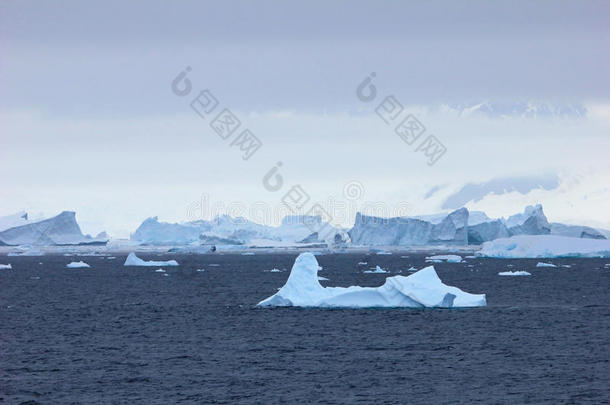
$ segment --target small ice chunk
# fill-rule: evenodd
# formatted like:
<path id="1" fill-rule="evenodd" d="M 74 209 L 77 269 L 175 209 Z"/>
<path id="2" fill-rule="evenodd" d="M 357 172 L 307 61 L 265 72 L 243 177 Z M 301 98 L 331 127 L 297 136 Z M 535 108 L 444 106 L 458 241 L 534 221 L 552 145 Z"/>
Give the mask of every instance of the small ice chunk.
<path id="1" fill-rule="evenodd" d="M 278 272 L 282 272 L 280 271 L 282 270 L 275 268 L 272 269 L 268 271 L 270 272 L 274 272 L 274 273 Z"/>
<path id="2" fill-rule="evenodd" d="M 458 255 L 433 255 L 435 256 L 426 257 L 426 261 L 435 262 L 444 261 L 442 260 L 452 263 L 457 263 L 462 262 L 462 257 Z"/>
<path id="3" fill-rule="evenodd" d="M 329 281 L 329 279 L 321 276 L 318 276 L 318 280 L 321 281 Z"/>
<path id="4" fill-rule="evenodd" d="M 408 271 L 413 272 L 417 271 L 418 269 L 413 266 L 411 266 L 408 270 Z"/>
<path id="5" fill-rule="evenodd" d="M 217 264 L 208 264 L 208 266 L 213 267 L 218 267 L 221 265 Z"/>
<path id="6" fill-rule="evenodd" d="M 67 268 L 88 268 L 91 266 L 83 261 L 78 261 L 80 262 L 72 262 L 66 265 Z"/>
<path id="7" fill-rule="evenodd" d="M 536 265 L 536 267 L 557 267 L 557 266 L 551 263 L 542 262 L 538 262 Z"/>
<path id="8" fill-rule="evenodd" d="M 365 262 L 358 262 L 358 265 L 366 265 L 369 263 Z"/>
<path id="9" fill-rule="evenodd" d="M 252 252 L 251 252 L 245 252 L 240 254 L 242 255 L 251 256 L 256 254 Z"/>
<path id="10" fill-rule="evenodd" d="M 154 267 L 163 266 L 178 266 L 178 262 L 174 260 L 164 261 L 145 261 L 139 258 L 132 251 L 128 256 L 123 266 L 156 266 Z"/>
<path id="11" fill-rule="evenodd" d="M 385 270 L 378 266 L 376 266 L 375 270 L 368 270 L 364 271 L 364 273 L 375 274 L 380 274 L 387 273 L 389 272 Z"/>
<path id="12" fill-rule="evenodd" d="M 160 268 L 160 269 L 155 270 L 155 272 L 159 273 L 163 273 L 167 272 L 165 270 Z"/>
<path id="13" fill-rule="evenodd" d="M 503 276 L 529 276 L 532 274 L 526 271 L 507 271 L 505 272 L 499 272 L 498 275 Z"/>
<path id="14" fill-rule="evenodd" d="M 200 272 L 205 272 L 205 269 L 201 268 L 203 269 L 198 269 L 195 271 Z"/>
<path id="15" fill-rule="evenodd" d="M 0 269 L 12 269 L 12 268 L 11 264 L 0 264 Z"/>

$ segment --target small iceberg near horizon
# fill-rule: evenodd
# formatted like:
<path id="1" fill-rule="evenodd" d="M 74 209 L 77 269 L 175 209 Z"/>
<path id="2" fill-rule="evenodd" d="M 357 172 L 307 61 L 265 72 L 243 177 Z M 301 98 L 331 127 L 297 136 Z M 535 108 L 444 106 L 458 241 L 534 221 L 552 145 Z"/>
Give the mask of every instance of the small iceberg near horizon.
<path id="1" fill-rule="evenodd" d="M 320 285 L 318 278 L 319 265 L 314 255 L 310 253 L 302 253 L 296 259 L 286 283 L 277 293 L 258 303 L 259 307 L 284 307 L 288 306 L 303 307 L 346 308 L 373 308 L 377 307 L 394 308 L 402 307 L 411 308 L 453 308 L 486 306 L 486 294 L 471 294 L 454 287 L 443 284 L 432 265 L 408 276 L 389 276 L 381 287 L 324 287 Z"/>
<path id="2" fill-rule="evenodd" d="M 86 263 L 83 261 L 80 261 L 76 262 L 72 262 L 66 265 L 67 268 L 90 268 L 90 265 Z"/>
<path id="3" fill-rule="evenodd" d="M 378 266 L 375 266 L 377 267 L 373 270 L 367 270 L 362 273 L 375 274 L 382 274 L 389 273 L 389 271 L 385 270 Z"/>
<path id="4" fill-rule="evenodd" d="M 176 260 L 162 261 L 146 261 L 141 259 L 137 257 L 135 253 L 131 252 L 128 256 L 125 261 L 124 266 L 152 266 L 156 267 L 165 266 L 177 266 L 179 265 Z"/>
<path id="5" fill-rule="evenodd" d="M 434 262 L 440 262 L 445 261 L 449 263 L 458 263 L 462 262 L 462 257 L 458 255 L 433 255 L 435 256 L 426 257 L 425 261 Z"/>
<path id="6" fill-rule="evenodd" d="M 12 269 L 12 268 L 11 264 L 0 264 L 0 269 Z"/>
<path id="7" fill-rule="evenodd" d="M 539 262 L 538 262 L 536 266 L 537 268 L 546 267 L 553 268 L 557 267 L 557 266 L 551 263 Z"/>
<path id="8" fill-rule="evenodd" d="M 501 276 L 529 276 L 532 274 L 526 271 L 506 271 L 504 272 L 499 272 L 498 275 Z"/>

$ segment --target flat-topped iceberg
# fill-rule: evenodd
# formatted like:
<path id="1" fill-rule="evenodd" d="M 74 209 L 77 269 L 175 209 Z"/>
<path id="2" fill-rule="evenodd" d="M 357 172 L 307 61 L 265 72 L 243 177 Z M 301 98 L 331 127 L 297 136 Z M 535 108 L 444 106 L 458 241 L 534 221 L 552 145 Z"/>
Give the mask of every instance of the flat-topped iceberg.
<path id="1" fill-rule="evenodd" d="M 499 272 L 498 275 L 501 276 L 529 276 L 532 274 L 526 271 L 506 271 L 504 272 Z"/>
<path id="2" fill-rule="evenodd" d="M 88 268 L 91 266 L 83 261 L 79 261 L 77 262 L 71 262 L 65 266 L 68 268 Z"/>
<path id="3" fill-rule="evenodd" d="M 128 255 L 125 262 L 123 266 L 152 266 L 156 267 L 163 266 L 177 266 L 179 265 L 176 260 L 162 261 L 145 261 L 139 258 L 133 252 Z"/>
<path id="4" fill-rule="evenodd" d="M 549 235 L 521 235 L 508 238 L 497 239 L 493 241 L 485 242 L 478 254 L 480 256 L 502 258 L 543 258 L 566 257 L 610 257 L 610 240 L 602 239 L 577 238 Z"/>
<path id="5" fill-rule="evenodd" d="M 288 306 L 305 307 L 365 308 L 380 307 L 408 307 L 413 308 L 436 307 L 441 308 L 486 306 L 486 298 L 484 294 L 479 295 L 467 293 L 457 288 L 443 284 L 432 266 L 427 267 L 409 276 L 395 276 L 386 278 L 386 282 L 381 287 L 323 287 L 319 284 L 317 273 L 320 267 L 314 255 L 310 253 L 302 253 L 297 258 L 286 283 L 277 293 L 257 304 L 262 307 Z"/>
<path id="6" fill-rule="evenodd" d="M 426 257 L 426 261 L 446 261 L 452 263 L 458 263 L 462 262 L 462 257 L 458 255 L 433 255 L 435 256 Z"/>

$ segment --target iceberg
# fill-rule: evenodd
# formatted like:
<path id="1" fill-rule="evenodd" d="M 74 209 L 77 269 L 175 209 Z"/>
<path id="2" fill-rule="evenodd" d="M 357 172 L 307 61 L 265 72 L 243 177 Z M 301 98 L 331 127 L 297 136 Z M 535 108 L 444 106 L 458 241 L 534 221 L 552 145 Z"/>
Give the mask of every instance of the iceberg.
<path id="1" fill-rule="evenodd" d="M 376 266 L 375 270 L 367 270 L 362 273 L 377 274 L 383 274 L 388 273 L 388 271 L 381 268 L 382 267 Z"/>
<path id="2" fill-rule="evenodd" d="M 483 243 L 478 255 L 484 257 L 507 258 L 544 258 L 567 257 L 602 257 L 606 258 L 610 257 L 610 240 L 604 239 L 577 238 L 549 235 L 520 235 L 507 238 L 503 238 Z"/>
<path id="3" fill-rule="evenodd" d="M 0 264 L 0 269 L 12 269 L 12 268 L 11 264 Z"/>
<path id="4" fill-rule="evenodd" d="M 435 308 L 477 307 L 486 305 L 486 298 L 484 294 L 471 294 L 454 287 L 443 284 L 432 266 L 427 267 L 409 276 L 395 276 L 386 278 L 385 283 L 379 287 L 322 287 L 319 282 L 318 275 L 319 265 L 314 255 L 308 252 L 300 254 L 296 259 L 285 285 L 275 294 L 259 303 L 259 307 L 274 307 L 279 306 L 343 308 L 401 307 L 416 308 L 430 307 Z"/>
<path id="5" fill-rule="evenodd" d="M 461 256 L 457 255 L 436 255 L 434 256 L 426 257 L 426 261 L 446 261 L 452 263 L 458 263 L 462 262 L 462 260 Z"/>
<path id="6" fill-rule="evenodd" d="M 437 244 L 452 245 L 466 245 L 468 241 L 468 220 L 469 212 L 465 207 L 451 213 L 438 223 L 434 223 L 419 219 L 407 217 L 384 218 L 369 216 L 357 213 L 354 226 L 348 233 L 352 243 L 356 245 L 387 246 L 433 245 Z"/>
<path id="7" fill-rule="evenodd" d="M 75 217 L 75 212 L 68 211 L 64 211 L 57 216 L 47 219 L 14 227 L 0 232 L 0 241 L 7 245 L 26 245 L 41 246 L 64 245 L 104 245 L 109 241 L 104 232 L 94 239 L 89 235 L 83 235 Z"/>
<path id="8" fill-rule="evenodd" d="M 84 262 L 85 261 L 80 261 L 78 262 L 71 262 L 65 266 L 68 268 L 90 268 L 90 265 Z"/>
<path id="9" fill-rule="evenodd" d="M 536 266 L 537 268 L 546 267 L 550 267 L 554 268 L 557 267 L 557 266 L 551 263 L 538 262 Z"/>
<path id="10" fill-rule="evenodd" d="M 526 271 L 507 271 L 505 272 L 499 272 L 498 275 L 503 276 L 529 276 L 532 274 Z"/>
<path id="11" fill-rule="evenodd" d="M 163 266 L 177 266 L 179 265 L 176 260 L 162 261 L 145 261 L 139 258 L 133 252 L 128 255 L 125 262 L 123 266 L 152 266 L 156 267 Z"/>

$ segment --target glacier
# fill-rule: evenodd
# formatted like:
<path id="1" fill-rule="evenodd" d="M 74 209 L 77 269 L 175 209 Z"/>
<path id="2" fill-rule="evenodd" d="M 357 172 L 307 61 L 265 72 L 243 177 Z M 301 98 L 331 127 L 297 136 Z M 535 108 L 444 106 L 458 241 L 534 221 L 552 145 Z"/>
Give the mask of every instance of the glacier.
<path id="1" fill-rule="evenodd" d="M 521 235 L 508 238 L 497 239 L 493 241 L 485 242 L 477 255 L 484 257 L 507 258 L 543 258 L 566 257 L 602 257 L 606 258 L 610 257 L 610 240 L 604 239 L 576 238 L 552 235 Z"/>
<path id="2" fill-rule="evenodd" d="M 163 266 L 177 266 L 179 265 L 176 260 L 162 261 L 145 261 L 137 257 L 135 253 L 131 252 L 128 256 L 125 261 L 124 266 L 152 266 L 156 267 Z"/>
<path id="3" fill-rule="evenodd" d="M 471 294 L 454 287 L 444 285 L 431 265 L 409 276 L 389 276 L 381 287 L 322 287 L 319 282 L 317 273 L 320 268 L 314 255 L 308 252 L 299 255 L 296 259 L 286 283 L 277 293 L 258 303 L 259 307 L 293 306 L 298 307 L 350 308 L 397 307 L 420 308 L 430 307 L 435 308 L 479 307 L 486 305 L 486 298 L 484 294 Z"/>

